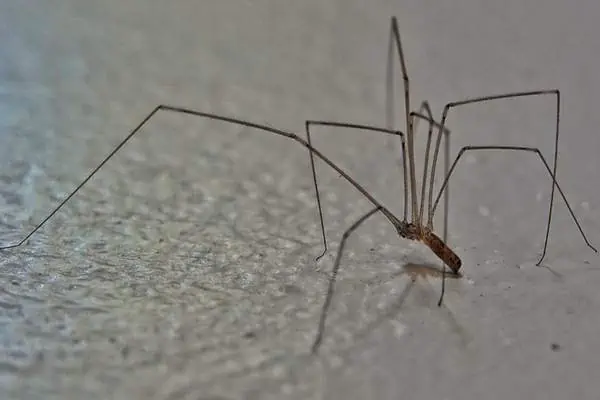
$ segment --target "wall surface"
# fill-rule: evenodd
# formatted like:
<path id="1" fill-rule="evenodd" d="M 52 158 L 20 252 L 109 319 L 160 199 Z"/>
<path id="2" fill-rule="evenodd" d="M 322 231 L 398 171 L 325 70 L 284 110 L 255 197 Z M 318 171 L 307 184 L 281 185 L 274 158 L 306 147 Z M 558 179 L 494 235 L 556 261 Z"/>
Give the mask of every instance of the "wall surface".
<path id="1" fill-rule="evenodd" d="M 495 151 L 465 153 L 451 179 L 448 243 L 463 260 L 463 278 L 447 280 L 444 306 L 438 307 L 441 264 L 424 245 L 399 238 L 384 216 L 373 216 L 350 237 L 343 253 L 318 355 L 310 354 L 342 232 L 371 207 L 363 197 L 323 163 L 317 163 L 329 249 L 325 257 L 315 262 L 323 247 L 307 151 L 295 142 L 256 129 L 161 111 L 24 246 L 0 252 L 0 397 L 4 399 L 514 399 L 598 399 L 600 363 L 600 257 L 586 245 L 557 191 L 548 250 L 541 268 L 536 266 L 543 247 L 551 185 L 549 175 L 535 153 Z M 591 243 L 600 246 L 600 134 L 599 28 L 600 2 L 527 1 L 279 1 L 3 0 L 0 5 L 0 242 L 18 241 L 41 220 L 158 104 L 187 107 L 266 124 L 302 135 L 307 118 L 386 126 L 386 64 L 391 15 L 397 16 L 410 78 L 412 109 L 428 99 L 437 120 L 446 103 L 476 96 L 535 89 L 561 89 L 561 129 L 557 178 Z M 450 111 L 451 158 L 465 145 L 534 146 L 553 163 L 556 98 L 550 95 L 467 106 Z M 378 133 L 322 127 L 313 132 L 314 143 L 401 218 L 405 199 L 398 139 Z M 396 67 L 396 127 L 405 131 L 401 79 Z M 416 133 L 417 171 L 422 167 L 427 127 L 422 122 Z M 435 215 L 435 230 L 443 235 L 442 206 Z"/>

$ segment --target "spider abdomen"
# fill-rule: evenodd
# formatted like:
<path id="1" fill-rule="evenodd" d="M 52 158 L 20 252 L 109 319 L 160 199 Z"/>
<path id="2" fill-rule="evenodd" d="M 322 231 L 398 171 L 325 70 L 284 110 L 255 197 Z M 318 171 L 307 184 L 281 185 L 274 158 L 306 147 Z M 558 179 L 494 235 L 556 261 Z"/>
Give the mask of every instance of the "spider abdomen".
<path id="1" fill-rule="evenodd" d="M 453 250 L 448 247 L 436 234 L 429 230 L 422 231 L 421 240 L 453 271 L 451 272 L 457 273 L 461 267 L 462 263 L 461 259 L 455 254 Z"/>

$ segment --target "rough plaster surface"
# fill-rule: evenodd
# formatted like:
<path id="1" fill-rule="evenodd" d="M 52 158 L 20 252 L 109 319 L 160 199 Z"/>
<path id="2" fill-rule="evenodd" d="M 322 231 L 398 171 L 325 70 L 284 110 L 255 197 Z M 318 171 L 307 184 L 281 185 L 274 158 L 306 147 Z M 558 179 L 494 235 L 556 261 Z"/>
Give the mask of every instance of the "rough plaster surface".
<path id="1" fill-rule="evenodd" d="M 0 254 L 0 396 L 4 399 L 261 399 L 265 398 L 366 399 L 597 399 L 600 392 L 599 258 L 584 245 L 561 200 L 557 202 L 544 269 L 534 266 L 542 247 L 550 183 L 541 163 L 529 154 L 486 153 L 465 158 L 452 181 L 449 241 L 463 259 L 464 278 L 449 281 L 445 306 L 436 307 L 441 279 L 422 265 L 440 266 L 427 249 L 400 239 L 380 215 L 367 223 L 348 241 L 319 357 L 309 355 L 336 248 L 343 230 L 370 207 L 353 189 L 320 164 L 330 253 L 316 264 L 321 244 L 307 154 L 295 143 L 254 130 L 162 113 L 24 247 Z M 19 238 L 64 197 L 141 118 L 160 102 L 222 113 L 302 133 L 306 118 L 385 125 L 385 65 L 390 15 L 399 17 L 416 107 L 421 99 L 429 99 L 437 116 L 446 102 L 470 96 L 538 88 L 560 87 L 563 97 L 559 179 L 592 242 L 600 243 L 600 205 L 598 186 L 600 134 L 597 21 L 598 2 L 522 1 L 302 1 L 156 1 L 4 0 L 0 6 L 0 228 L 3 243 Z M 450 116 L 453 155 L 462 145 L 509 144 L 537 146 L 551 158 L 553 135 L 552 97 L 464 108 Z M 390 140 L 366 132 L 322 130 L 314 141 L 394 211 L 402 212 L 402 181 Z"/>

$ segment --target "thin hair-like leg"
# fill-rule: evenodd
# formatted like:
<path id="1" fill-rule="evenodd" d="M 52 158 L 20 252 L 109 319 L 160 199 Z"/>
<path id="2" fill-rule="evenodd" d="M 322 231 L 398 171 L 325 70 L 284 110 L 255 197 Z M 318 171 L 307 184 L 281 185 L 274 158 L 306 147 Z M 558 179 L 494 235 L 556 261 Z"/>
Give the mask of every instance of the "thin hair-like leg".
<path id="1" fill-rule="evenodd" d="M 560 128 L 560 91 L 557 89 L 544 90 L 526 91 L 486 96 L 448 103 L 444 107 L 440 124 L 444 127 L 449 110 L 469 104 L 474 104 L 503 99 L 537 96 L 551 95 L 556 97 L 556 122 L 554 146 L 554 152 L 552 172 L 552 176 L 556 177 L 558 153 L 558 147 Z M 542 254 L 537 264 L 540 265 L 544 258 L 547 250 L 553 210 L 556 181 L 553 179 L 548 215 L 547 224 Z M 430 196 L 432 196 L 435 171 L 435 164 L 437 160 L 437 154 L 439 150 L 439 135 L 434 152 L 434 167 L 432 170 Z M 589 247 L 593 249 L 577 220 L 573 214 L 572 214 L 575 221 L 584 240 Z M 432 220 L 435 207 L 433 207 L 428 224 L 432 226 Z"/>
<path id="2" fill-rule="evenodd" d="M 449 162 L 450 131 L 440 124 L 433 120 L 433 116 L 428 102 L 424 100 L 419 111 L 426 111 L 427 117 L 415 112 L 411 112 L 410 117 L 414 117 L 418 116 L 429 121 L 429 127 L 426 146 L 423 173 L 421 195 L 421 200 L 419 214 L 419 226 L 423 226 L 423 221 L 424 205 L 426 200 L 425 195 L 427 180 L 427 171 L 429 163 L 429 159 L 432 131 L 434 126 L 439 129 L 437 142 L 439 147 L 439 141 L 444 133 L 445 143 L 444 171 L 447 175 Z M 444 243 L 448 246 L 448 240 L 447 236 L 448 230 L 448 217 L 449 195 L 449 189 L 447 184 L 444 190 L 444 216 L 443 239 Z M 446 274 L 446 265 L 442 262 L 442 287 L 437 306 L 441 306 L 445 292 Z M 431 184 L 428 208 L 428 221 L 431 208 L 431 190 L 434 184 Z M 415 133 L 417 130 L 417 119 L 413 126 Z M 432 172 L 435 167 L 435 163 L 432 163 Z M 429 226 L 430 230 L 434 227 Z"/>
<path id="3" fill-rule="evenodd" d="M 413 123 L 413 127 L 415 134 L 417 131 L 417 126 L 419 119 L 427 121 L 428 123 L 442 132 L 444 136 L 445 150 L 444 160 L 445 162 L 444 166 L 445 170 L 444 173 L 447 174 L 449 166 L 450 132 L 451 133 L 449 129 L 433 119 L 430 107 L 428 101 L 423 101 L 420 108 L 419 112 L 412 111 L 409 116 L 412 118 L 417 118 Z M 448 220 L 448 204 L 449 198 L 448 185 L 444 196 L 445 203 L 444 212 L 444 234 L 443 239 L 447 244 Z M 422 226 L 423 212 L 423 205 L 425 202 L 424 194 L 422 193 L 420 215 L 420 223 Z M 424 173 L 422 185 L 426 184 L 426 173 Z M 423 115 L 424 110 L 429 115 Z M 428 213 L 431 206 L 429 203 L 428 208 Z M 434 163 L 431 167 L 435 168 Z M 438 130 L 438 137 L 440 134 Z"/>
<path id="4" fill-rule="evenodd" d="M 368 125 L 357 124 L 342 122 L 306 120 L 305 127 L 308 142 L 312 147 L 312 141 L 310 129 L 311 126 L 327 126 L 343 128 L 360 129 L 376 132 L 383 133 L 394 136 L 400 136 L 401 141 L 402 163 L 404 182 L 404 206 L 403 221 L 407 222 L 408 198 L 408 187 L 407 166 L 406 147 L 404 137 L 404 133 L 400 131 Z M 310 162 L 313 181 L 315 189 L 318 210 L 321 230 L 323 243 L 323 251 L 316 259 L 316 261 L 320 260 L 327 252 L 328 248 L 325 230 L 321 199 L 313 153 L 309 151 Z M 428 102 L 425 101 L 421 104 L 420 112 L 411 112 L 409 117 L 415 121 L 414 126 L 420 120 L 424 120 L 428 122 L 430 126 L 430 134 L 433 127 L 440 128 L 444 134 L 449 135 L 450 131 L 446 128 L 442 128 L 440 124 L 433 120 L 430 108 Z M 423 110 L 427 112 L 428 116 L 422 114 Z"/>
<path id="5" fill-rule="evenodd" d="M 399 219 L 379 202 L 351 177 L 318 150 L 313 147 L 305 140 L 296 134 L 271 127 L 243 120 L 195 110 L 187 108 L 164 105 L 159 105 L 152 110 L 103 160 L 98 166 L 94 168 L 82 182 L 63 200 L 37 225 L 18 242 L 7 245 L 0 246 L 0 250 L 5 250 L 21 246 L 63 207 L 116 153 L 134 136 L 139 132 L 146 123 L 159 111 L 165 111 L 196 116 L 230 123 L 257 129 L 268 132 L 291 139 L 308 149 L 337 172 L 352 185 L 376 207 L 378 207 L 387 219 L 395 226 L 399 226 Z"/>
<path id="6" fill-rule="evenodd" d="M 393 58 L 394 46 L 397 50 L 402 72 L 404 91 L 404 97 L 407 143 L 407 150 L 409 166 L 412 218 L 412 222 L 416 223 L 418 216 L 417 212 L 418 202 L 416 191 L 415 161 L 414 148 L 414 121 L 411 115 L 419 115 L 410 111 L 410 85 L 397 19 L 394 15 L 391 19 L 389 40 L 388 47 L 388 57 L 386 75 L 386 125 L 391 128 L 394 126 L 394 118 L 393 118 L 395 106 L 394 89 L 394 56 Z M 432 164 L 432 178 L 430 192 L 431 193 L 433 186 L 433 179 L 439 146 L 441 138 L 441 132 L 446 132 L 444 128 L 444 121 L 440 124 L 436 124 L 439 128 L 438 138 L 436 142 L 436 151 L 434 151 L 434 160 Z M 447 190 L 445 197 L 444 236 L 444 241 L 447 241 L 447 235 L 449 194 Z M 445 136 L 446 154 L 449 157 L 449 135 Z M 449 161 L 446 157 L 445 166 L 447 172 L 447 166 Z M 430 193 L 429 204 L 429 209 L 431 206 L 431 195 Z"/>
<path id="7" fill-rule="evenodd" d="M 449 206 L 449 185 L 448 182 L 443 190 L 444 196 L 444 216 L 443 239 L 447 246 L 448 244 L 448 228 Z M 449 174 L 450 142 L 450 134 L 445 135 L 444 170 L 445 177 Z M 447 275 L 446 265 L 442 263 L 442 286 L 439 300 L 438 301 L 438 307 L 441 307 L 445 291 Z M 430 194 L 429 206 L 431 209 L 431 191 Z M 432 171 L 436 168 L 433 164 Z M 453 273 L 456 276 L 460 274 Z M 431 212 L 429 215 L 433 215 Z"/>
<path id="8" fill-rule="evenodd" d="M 396 17 L 391 17 L 390 33 L 388 47 L 388 58 L 386 74 L 386 123 L 388 127 L 393 127 L 394 122 L 393 115 L 395 105 L 394 96 L 394 59 L 393 54 L 395 46 L 398 53 L 402 71 L 404 94 L 406 128 L 407 142 L 407 150 L 409 165 L 412 222 L 416 222 L 417 218 L 418 202 L 416 190 L 415 164 L 414 153 L 413 121 L 410 117 L 410 102 L 409 79 L 403 50 Z"/>
<path id="9" fill-rule="evenodd" d="M 321 310 L 317 332 L 311 350 L 313 354 L 317 353 L 322 341 L 325 329 L 325 324 L 328 312 L 333 296 L 334 287 L 341 262 L 341 258 L 347 240 L 352 233 L 363 223 L 370 217 L 374 215 L 379 211 L 381 211 L 381 207 L 375 207 L 361 217 L 348 228 L 344 233 L 340 242 L 333 268 L 330 277 L 326 297 Z"/>
<path id="10" fill-rule="evenodd" d="M 540 158 L 549 174 L 552 180 L 553 186 L 557 188 L 574 222 L 578 228 L 587 246 L 597 253 L 598 251 L 588 240 L 573 210 L 548 163 L 539 149 L 534 147 L 516 146 L 466 146 L 461 148 L 456 158 L 452 164 L 449 172 L 445 178 L 439 192 L 433 205 L 433 211 L 437 207 L 441 194 L 448 182 L 458 162 L 464 153 L 468 151 L 494 150 L 517 151 L 523 151 L 536 153 Z M 541 265 L 541 258 L 537 265 Z"/>
<path id="11" fill-rule="evenodd" d="M 493 150 L 518 151 L 523 151 L 536 153 L 539 156 L 550 176 L 553 184 L 553 188 L 557 188 L 569 211 L 585 242 L 596 253 L 599 251 L 592 245 L 591 245 L 583 231 L 581 226 L 575 215 L 573 210 L 564 193 L 559 185 L 555 176 L 542 153 L 538 148 L 519 146 L 466 146 L 461 148 L 445 178 L 432 206 L 434 213 L 443 191 L 446 191 L 450 177 L 462 155 L 468 151 Z M 438 304 L 438 306 L 441 306 L 445 291 L 445 279 L 446 271 L 444 266 L 442 278 L 442 288 Z M 538 266 L 542 263 L 543 256 L 537 263 Z"/>
<path id="12" fill-rule="evenodd" d="M 425 200 L 425 194 L 428 168 L 429 164 L 429 159 L 431 144 L 431 139 L 433 134 L 433 130 L 434 126 L 432 113 L 428 101 L 423 101 L 421 109 L 427 113 L 428 123 L 429 126 L 427 135 L 425 153 L 424 163 L 423 168 L 423 175 L 421 185 L 421 192 L 419 208 L 418 219 L 418 225 L 421 226 L 423 225 L 423 216 Z M 417 120 L 413 124 L 414 132 L 417 132 Z M 418 114 L 411 112 L 411 119 Z"/>
<path id="13" fill-rule="evenodd" d="M 307 120 L 305 123 L 305 128 L 308 144 L 312 146 L 312 143 L 310 131 L 310 126 L 326 126 L 342 128 L 359 129 L 399 136 L 400 136 L 403 148 L 404 150 L 404 134 L 399 131 L 367 125 L 340 122 Z M 313 152 L 309 150 L 309 155 L 313 181 L 314 185 L 319 216 L 322 236 L 324 249 L 322 253 L 316 258 L 316 261 L 320 260 L 327 252 L 328 248 L 327 244 L 321 200 L 316 171 Z M 405 188 L 406 186 L 406 164 L 404 164 Z M 405 210 L 404 221 L 406 220 L 406 208 Z M 406 199 L 406 191 L 405 193 L 405 201 Z"/>
<path id="14" fill-rule="evenodd" d="M 430 106 L 428 101 L 424 101 L 420 104 L 419 111 L 412 111 L 409 116 L 409 117 L 413 119 L 413 130 L 416 134 L 418 131 L 418 124 L 420 120 L 425 120 L 429 125 L 431 131 L 434 128 L 439 129 L 441 128 L 443 133 L 446 135 L 446 141 L 450 140 L 449 139 L 450 130 L 446 127 L 441 127 L 441 125 L 433 119 L 433 117 Z M 404 142 L 402 142 L 402 162 L 398 163 L 404 171 L 404 179 L 405 185 L 404 189 L 405 193 L 404 198 L 404 210 L 405 222 L 407 219 L 408 195 L 408 187 L 406 183 L 408 180 L 406 173 L 407 168 L 406 164 L 405 147 Z M 423 193 L 421 196 L 421 202 L 419 215 L 420 224 L 422 224 L 424 199 L 425 197 Z M 429 152 L 429 148 L 430 139 L 429 136 L 427 140 L 428 142 L 427 153 Z M 424 173 L 423 180 L 424 184 L 426 181 L 426 173 Z M 424 186 L 421 190 L 424 191 Z M 428 115 L 423 114 L 424 112 Z"/>
<path id="15" fill-rule="evenodd" d="M 429 125 L 425 154 L 421 192 L 421 199 L 419 213 L 419 226 L 423 226 L 424 205 L 426 200 L 425 193 L 427 181 L 427 174 L 429 163 L 429 159 L 431 140 L 434 126 L 438 128 L 438 138 L 440 138 L 443 132 L 445 140 L 445 155 L 444 162 L 445 174 L 448 174 L 450 137 L 450 131 L 437 122 L 433 120 L 433 116 L 428 101 L 423 101 L 420 108 L 420 112 L 411 112 L 410 118 L 419 117 L 428 121 Z M 448 234 L 448 219 L 449 191 L 447 185 L 444 191 L 444 225 L 443 230 L 444 234 L 443 238 L 445 244 L 448 245 L 447 232 Z M 446 271 L 446 266 L 442 262 L 442 288 L 438 304 L 441 307 L 445 291 Z M 414 132 L 417 132 L 417 126 L 419 118 L 413 124 Z M 427 113 L 427 117 L 419 113 L 424 112 L 423 111 Z M 428 204 L 428 214 L 431 207 L 431 203 Z M 434 164 L 431 168 L 435 168 Z"/>

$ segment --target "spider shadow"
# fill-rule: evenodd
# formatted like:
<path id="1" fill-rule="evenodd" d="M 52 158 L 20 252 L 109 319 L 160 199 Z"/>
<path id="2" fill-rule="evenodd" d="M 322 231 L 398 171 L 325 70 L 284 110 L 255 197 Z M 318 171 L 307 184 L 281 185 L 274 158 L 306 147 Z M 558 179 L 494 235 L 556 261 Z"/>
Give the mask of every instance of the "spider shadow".
<path id="1" fill-rule="evenodd" d="M 444 278 L 444 272 L 438 265 L 423 263 L 409 263 L 403 266 L 401 270 L 391 275 L 391 279 L 403 276 L 408 276 L 410 280 L 396 299 L 379 314 L 378 317 L 371 322 L 354 337 L 359 341 L 364 339 L 383 324 L 393 318 L 401 312 L 409 295 L 417 285 L 417 281 L 422 281 L 428 284 L 432 288 L 432 299 L 437 299 L 438 295 L 433 289 L 430 284 L 429 278 L 436 278 L 440 280 Z M 458 323 L 451 310 L 443 302 L 441 307 L 449 318 L 451 325 L 459 331 L 463 330 Z M 454 280 L 462 278 L 462 274 L 445 271 L 445 278 Z"/>
<path id="2" fill-rule="evenodd" d="M 408 263 L 402 267 L 402 269 L 393 273 L 383 279 L 375 278 L 379 282 L 383 281 L 388 282 L 402 276 L 408 276 L 410 279 L 407 284 L 393 302 L 386 307 L 377 317 L 358 332 L 353 335 L 354 343 L 350 348 L 354 348 L 359 342 L 364 340 L 374 331 L 386 322 L 393 318 L 400 313 L 403 308 L 408 297 L 415 287 L 419 280 L 429 283 L 429 278 L 437 278 L 441 280 L 445 273 L 445 279 L 460 279 L 462 274 L 447 271 L 444 273 L 440 267 L 432 264 L 412 263 Z M 444 303 L 440 306 L 444 311 L 451 327 L 453 331 L 461 337 L 461 342 L 465 343 L 468 341 L 463 327 L 459 324 L 451 310 Z M 313 345 L 312 353 L 316 354 L 320 348 L 325 328 L 323 323 L 319 328 L 316 339 Z M 332 299 L 336 278 L 334 274 L 330 279 L 327 298 Z M 322 311 L 322 321 L 324 320 L 329 311 L 329 303 Z M 437 298 L 437 294 L 433 294 L 433 288 L 431 288 L 432 292 L 432 298 Z M 374 282 L 369 281 L 363 282 L 368 286 Z"/>

